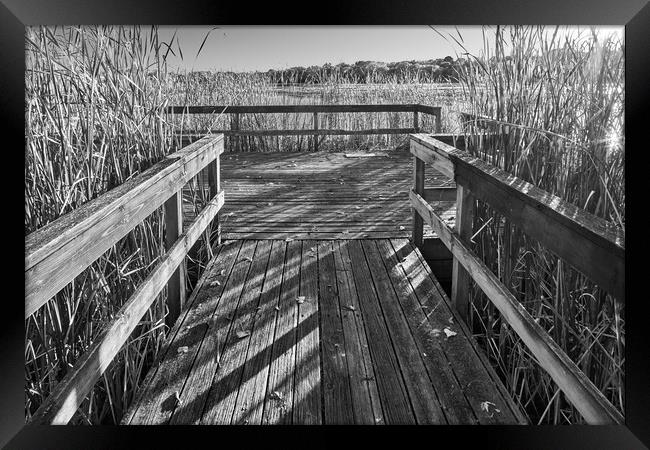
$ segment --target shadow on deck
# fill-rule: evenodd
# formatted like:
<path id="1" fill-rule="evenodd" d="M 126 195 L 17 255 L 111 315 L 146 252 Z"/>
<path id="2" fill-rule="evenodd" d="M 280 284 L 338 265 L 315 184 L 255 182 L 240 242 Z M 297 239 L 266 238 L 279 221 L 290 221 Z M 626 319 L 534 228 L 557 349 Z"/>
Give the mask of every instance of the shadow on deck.
<path id="1" fill-rule="evenodd" d="M 472 424 L 523 423 L 523 417 L 455 313 L 419 251 L 405 239 L 343 240 L 234 240 L 221 246 L 171 333 L 158 365 L 151 371 L 123 424 Z"/>

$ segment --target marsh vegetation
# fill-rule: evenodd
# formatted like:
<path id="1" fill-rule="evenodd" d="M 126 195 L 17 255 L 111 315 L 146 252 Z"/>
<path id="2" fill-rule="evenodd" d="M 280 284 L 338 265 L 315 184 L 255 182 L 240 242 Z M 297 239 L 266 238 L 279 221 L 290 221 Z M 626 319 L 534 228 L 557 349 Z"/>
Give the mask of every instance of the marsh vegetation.
<path id="1" fill-rule="evenodd" d="M 161 41 L 156 27 L 28 27 L 26 35 L 26 76 L 25 231 L 26 235 L 120 184 L 160 160 L 178 144 L 176 133 L 230 129 L 230 115 L 210 117 L 170 116 L 164 109 L 171 105 L 346 104 L 417 103 L 442 107 L 443 132 L 472 136 L 480 131 L 477 123 L 462 116 L 461 112 L 490 117 L 492 136 L 467 150 L 497 163 L 503 169 L 625 229 L 623 86 L 624 82 L 623 42 L 615 37 L 555 33 L 553 27 L 501 27 L 487 29 L 484 55 L 465 55 L 462 64 L 455 64 L 453 82 L 423 79 L 422 74 L 396 77 L 375 71 L 371 79 L 361 79 L 343 71 L 329 71 L 315 83 L 300 85 L 302 75 L 285 74 L 280 85 L 269 73 L 186 72 L 169 70 L 166 59 L 177 43 Z M 616 407 L 625 410 L 625 318 L 623 306 L 485 205 L 479 205 L 475 226 L 474 248 L 528 310 Z M 25 323 L 25 412 L 28 419 L 163 254 L 163 227 L 160 210 L 137 227 Z M 534 423 L 581 423 L 581 419 L 491 304 L 477 289 L 473 289 L 471 328 L 516 400 Z M 165 302 L 162 294 L 76 415 L 74 423 L 118 423 L 165 337 Z M 412 115 L 404 113 L 321 114 L 320 128 L 366 129 L 412 127 Z M 241 117 L 241 129 L 296 129 L 313 127 L 311 114 L 250 114 Z M 323 136 L 319 150 L 371 149 L 405 144 L 406 136 Z M 306 137 L 246 137 L 241 140 L 242 151 L 298 151 L 311 149 Z M 200 241 L 190 272 L 194 280 L 211 254 L 204 241 Z M 423 118 L 422 131 L 432 131 L 432 125 Z M 200 206 L 199 194 L 185 200 Z M 462 54 L 462 42 L 455 41 Z"/>

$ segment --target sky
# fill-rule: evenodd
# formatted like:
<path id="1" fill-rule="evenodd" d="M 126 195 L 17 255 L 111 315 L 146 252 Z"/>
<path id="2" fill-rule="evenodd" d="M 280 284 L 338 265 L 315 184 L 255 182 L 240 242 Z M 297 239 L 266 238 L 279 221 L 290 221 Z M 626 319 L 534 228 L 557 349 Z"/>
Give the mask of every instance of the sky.
<path id="1" fill-rule="evenodd" d="M 481 26 L 433 26 L 437 32 L 427 26 L 222 26 L 216 27 L 196 26 L 161 26 L 159 30 L 161 38 L 168 42 L 175 34 L 184 56 L 181 60 L 176 43 L 172 47 L 177 55 L 169 55 L 168 64 L 189 70 L 262 71 L 299 66 L 321 65 L 325 63 L 337 64 L 343 62 L 350 64 L 362 60 L 389 62 L 443 58 L 447 56 L 457 57 L 463 51 L 451 37 L 461 40 L 468 52 L 478 55 L 483 47 L 483 31 Z M 622 27 L 601 27 L 604 34 L 619 32 L 622 37 Z M 201 53 L 197 53 L 207 35 Z"/>

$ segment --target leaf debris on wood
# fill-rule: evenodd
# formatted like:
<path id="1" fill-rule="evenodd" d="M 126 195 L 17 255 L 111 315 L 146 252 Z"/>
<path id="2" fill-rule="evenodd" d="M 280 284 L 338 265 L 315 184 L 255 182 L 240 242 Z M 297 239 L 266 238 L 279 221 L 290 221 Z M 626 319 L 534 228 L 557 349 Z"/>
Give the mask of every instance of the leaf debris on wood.
<path id="1" fill-rule="evenodd" d="M 189 349 L 188 346 L 180 346 L 179 348 L 178 346 L 177 352 L 178 354 L 187 353 Z"/>
<path id="2" fill-rule="evenodd" d="M 250 331 L 248 330 L 241 330 L 236 332 L 236 336 L 238 339 L 242 339 L 243 338 L 250 335 Z"/>
<path id="3" fill-rule="evenodd" d="M 494 416 L 494 413 L 498 413 L 502 412 L 495 406 L 497 405 L 492 402 L 488 401 L 485 401 L 481 402 L 481 410 L 485 411 L 489 416 L 490 418 Z M 490 409 L 492 409 L 492 413 L 490 413 Z"/>
<path id="4" fill-rule="evenodd" d="M 344 306 L 344 308 L 350 310 L 350 311 L 354 311 L 357 309 L 352 305 L 348 305 Z"/>
<path id="5" fill-rule="evenodd" d="M 301 304 L 305 302 L 306 297 L 304 296 L 298 296 L 296 299 L 296 303 Z"/>
<path id="6" fill-rule="evenodd" d="M 443 330 L 447 338 L 449 338 L 457 335 L 458 334 L 447 327 L 446 326 Z"/>

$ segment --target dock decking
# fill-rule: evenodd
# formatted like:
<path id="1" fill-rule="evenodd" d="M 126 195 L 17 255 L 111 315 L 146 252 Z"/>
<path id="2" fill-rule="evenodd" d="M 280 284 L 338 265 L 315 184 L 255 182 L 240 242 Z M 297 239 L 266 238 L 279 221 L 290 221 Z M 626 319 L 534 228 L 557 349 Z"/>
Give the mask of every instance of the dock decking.
<path id="1" fill-rule="evenodd" d="M 125 415 L 124 424 L 486 424 L 523 423 L 523 419 L 488 363 L 476 348 L 469 333 L 448 304 L 448 300 L 420 254 L 405 238 L 357 240 L 242 240 L 225 242 L 211 263 L 171 333 L 158 364 L 151 370 L 132 409 Z"/>
<path id="2" fill-rule="evenodd" d="M 287 237 L 298 239 L 350 239 L 411 237 L 413 225 L 408 193 L 412 186 L 412 156 L 407 149 L 375 152 L 376 156 L 360 157 L 358 153 L 298 152 L 290 153 L 226 153 L 221 160 L 221 181 L 225 194 L 225 204 L 219 215 L 223 239 L 283 239 Z M 454 186 L 447 177 L 434 170 L 429 170 L 426 177 L 427 186 Z M 453 226 L 455 213 L 455 202 L 438 202 L 442 215 Z M 193 216 L 192 210 L 186 209 L 185 218 L 189 221 Z M 425 237 L 434 234 L 429 227 L 425 227 Z"/>

